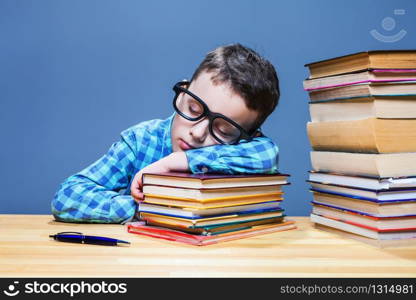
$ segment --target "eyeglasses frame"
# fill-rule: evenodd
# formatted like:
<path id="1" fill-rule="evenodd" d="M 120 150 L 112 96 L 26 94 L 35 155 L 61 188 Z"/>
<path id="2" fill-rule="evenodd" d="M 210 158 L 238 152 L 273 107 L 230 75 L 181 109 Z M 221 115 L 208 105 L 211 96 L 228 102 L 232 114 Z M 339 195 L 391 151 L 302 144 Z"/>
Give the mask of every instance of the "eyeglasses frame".
<path id="1" fill-rule="evenodd" d="M 257 130 L 254 130 L 253 134 L 250 134 L 243 128 L 237 123 L 231 119 L 219 113 L 212 112 L 208 107 L 206 103 L 199 97 L 191 92 L 187 89 L 182 86 L 185 85 L 190 85 L 189 81 L 184 80 L 179 82 L 174 85 L 173 89 L 175 93 L 175 96 L 173 100 L 173 105 L 175 110 L 179 115 L 188 120 L 195 122 L 204 118 L 208 117 L 209 122 L 209 126 L 208 126 L 210 133 L 219 143 L 224 144 L 233 145 L 238 144 L 240 140 L 245 139 L 243 140 L 252 141 L 253 137 Z M 218 118 L 222 118 L 240 130 L 240 135 L 236 141 L 232 143 L 227 143 L 218 138 L 214 133 L 212 127 L 213 121 Z M 203 107 L 204 111 L 201 115 L 195 118 L 192 118 L 185 115 L 177 108 L 176 103 L 178 96 L 183 92 L 189 95 L 199 102 Z"/>

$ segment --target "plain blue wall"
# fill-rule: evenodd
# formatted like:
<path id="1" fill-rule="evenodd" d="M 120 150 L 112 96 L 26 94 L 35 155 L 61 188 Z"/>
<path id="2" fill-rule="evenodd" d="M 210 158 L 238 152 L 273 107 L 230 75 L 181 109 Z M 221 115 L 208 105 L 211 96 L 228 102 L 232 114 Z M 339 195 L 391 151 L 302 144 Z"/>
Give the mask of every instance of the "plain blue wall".
<path id="1" fill-rule="evenodd" d="M 56 0 L 44 1 L 0 0 L 0 64 L 1 192 L 0 213 L 20 213 L 49 214 L 51 200 L 59 184 L 68 176 L 82 169 L 103 155 L 124 129 L 144 120 L 168 117 L 172 112 L 171 101 L 173 94 L 171 87 L 176 81 L 189 77 L 207 52 L 221 45 L 238 42 L 253 48 L 275 65 L 280 78 L 282 95 L 279 106 L 264 126 L 264 132 L 280 145 L 280 170 L 291 174 L 291 186 L 286 187 L 286 198 L 283 205 L 289 215 L 305 215 L 309 213 L 311 196 L 305 182 L 310 165 L 309 156 L 310 147 L 305 130 L 306 123 L 309 119 L 307 93 L 302 90 L 302 82 L 308 74 L 305 63 L 346 54 L 373 49 L 410 49 L 416 46 L 416 1 L 326 1 L 265 1 L 254 0 L 238 1 L 210 0 L 200 1 L 73 0 L 69 1 Z M 368 32 L 377 28 L 381 33 L 390 34 L 405 28 L 407 34 L 400 42 L 384 43 L 376 40 Z M 396 20 L 396 29 L 386 33 L 380 22 L 389 15 Z M 394 16 L 394 9 L 405 9 L 405 15 Z"/>

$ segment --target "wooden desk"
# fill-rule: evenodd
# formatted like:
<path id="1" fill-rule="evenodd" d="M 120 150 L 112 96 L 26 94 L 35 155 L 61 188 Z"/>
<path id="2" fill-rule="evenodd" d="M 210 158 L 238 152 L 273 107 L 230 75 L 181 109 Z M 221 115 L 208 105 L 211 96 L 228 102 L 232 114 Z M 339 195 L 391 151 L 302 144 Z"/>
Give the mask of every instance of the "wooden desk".
<path id="1" fill-rule="evenodd" d="M 412 246 L 397 248 L 381 249 L 350 239 L 342 238 L 337 235 L 315 229 L 307 217 L 292 217 L 297 223 L 298 229 L 213 245 L 198 247 L 146 237 L 128 233 L 125 226 L 110 224 L 75 224 L 55 222 L 51 215 L 0 215 L 0 277 L 381 277 L 416 277 L 416 247 Z M 54 241 L 48 236 L 63 231 L 78 231 L 86 234 L 110 236 L 132 242 L 130 247 L 119 247 L 73 244 Z"/>

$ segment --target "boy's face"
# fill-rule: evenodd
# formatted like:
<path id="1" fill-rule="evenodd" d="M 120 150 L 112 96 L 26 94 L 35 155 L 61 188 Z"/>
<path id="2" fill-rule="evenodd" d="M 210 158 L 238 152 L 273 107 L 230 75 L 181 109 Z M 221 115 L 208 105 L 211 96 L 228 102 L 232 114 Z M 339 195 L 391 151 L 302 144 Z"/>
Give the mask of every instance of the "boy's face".
<path id="1" fill-rule="evenodd" d="M 248 109 L 242 97 L 234 93 L 231 89 L 228 84 L 224 83 L 214 85 L 211 79 L 212 73 L 202 72 L 197 79 L 193 81 L 189 87 L 189 91 L 196 95 L 204 101 L 208 107 L 210 111 L 224 115 L 237 123 L 247 131 L 249 131 L 254 123 L 258 115 L 256 111 Z M 173 121 L 171 134 L 173 151 L 185 151 L 194 148 L 200 148 L 220 143 L 209 133 L 209 121 L 207 117 L 197 121 L 190 121 L 176 114 Z"/>

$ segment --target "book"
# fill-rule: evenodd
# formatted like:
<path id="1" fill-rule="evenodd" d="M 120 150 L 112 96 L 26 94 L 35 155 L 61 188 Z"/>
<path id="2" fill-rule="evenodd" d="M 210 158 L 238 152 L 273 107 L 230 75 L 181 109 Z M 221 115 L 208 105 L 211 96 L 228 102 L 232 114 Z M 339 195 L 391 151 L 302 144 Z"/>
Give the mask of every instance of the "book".
<path id="1" fill-rule="evenodd" d="M 408 200 L 399 200 L 383 201 L 371 200 L 357 197 L 355 198 L 320 192 L 313 192 L 313 199 L 312 204 L 322 205 L 328 207 L 354 212 L 375 217 L 394 217 L 411 216 L 415 215 L 416 209 L 416 201 Z"/>
<path id="2" fill-rule="evenodd" d="M 385 119 L 369 118 L 369 119 L 346 121 L 320 122 L 308 122 L 307 127 L 308 136 L 313 149 L 319 151 L 334 151 L 349 152 L 372 153 L 416 152 L 416 119 Z"/>
<path id="3" fill-rule="evenodd" d="M 311 122 L 343 121 L 367 119 L 368 118 L 395 119 L 416 119 L 416 96 L 371 96 L 373 97 L 361 98 L 355 98 L 343 100 L 310 102 L 309 107 Z"/>
<path id="4" fill-rule="evenodd" d="M 355 234 L 362 235 L 369 238 L 380 240 L 406 239 L 416 239 L 416 230 L 410 231 L 387 231 L 389 232 L 382 231 L 378 231 L 361 226 L 355 225 L 341 221 L 313 214 L 311 214 L 311 221 L 322 225 L 353 233 Z"/>
<path id="5" fill-rule="evenodd" d="M 412 70 L 404 69 L 374 69 L 370 70 L 360 71 L 346 74 L 304 80 L 303 84 L 305 91 L 321 90 L 319 89 L 333 88 L 348 85 L 364 83 L 377 82 L 391 82 L 412 81 L 416 81 L 416 69 Z"/>
<path id="6" fill-rule="evenodd" d="M 404 217 L 383 217 L 385 218 L 378 217 L 374 217 L 353 212 L 323 206 L 319 205 L 313 205 L 312 212 L 313 214 L 328 218 L 337 220 L 354 225 L 362 227 L 381 232 L 398 231 L 416 231 L 416 216 Z"/>
<path id="7" fill-rule="evenodd" d="M 318 90 L 314 90 L 309 92 L 309 97 L 311 102 L 320 101 L 330 101 L 347 99 L 356 98 L 367 98 L 373 96 L 416 96 L 416 81 L 402 81 L 404 82 L 386 83 L 367 83 L 350 85 L 327 89 Z"/>
<path id="8" fill-rule="evenodd" d="M 160 222 L 153 220 L 147 220 L 146 223 L 147 225 L 163 227 L 184 232 L 203 235 L 219 234 L 234 231 L 247 229 L 255 226 L 274 223 L 281 223 L 285 220 L 283 215 L 278 217 L 264 219 L 251 221 L 238 222 L 225 224 L 205 226 L 199 227 L 189 227 Z"/>
<path id="9" fill-rule="evenodd" d="M 311 121 L 307 125 L 308 137 L 312 148 L 311 155 L 312 171 L 309 175 L 310 190 L 313 194 L 311 220 L 317 228 L 346 236 L 359 237 L 359 239 L 385 245 L 407 245 L 410 240 L 416 241 L 416 50 L 386 50 L 361 52 L 307 64 L 311 75 L 303 82 L 304 88 L 308 93 Z"/>
<path id="10" fill-rule="evenodd" d="M 227 207 L 214 208 L 208 209 L 192 209 L 151 204 L 143 202 L 139 204 L 138 211 L 151 213 L 162 214 L 173 216 L 193 218 L 207 216 L 226 214 L 240 212 L 253 212 L 261 210 L 270 209 L 278 209 L 280 206 L 280 201 L 271 201 L 269 202 L 264 202 L 252 204 L 231 206 Z"/>
<path id="11" fill-rule="evenodd" d="M 310 171 L 309 174 L 309 182 L 318 183 L 324 183 L 330 185 L 336 185 L 373 190 L 381 191 L 385 190 L 398 189 L 411 189 L 416 188 L 416 177 L 381 178 L 364 176 L 356 176 L 341 174 Z"/>
<path id="12" fill-rule="evenodd" d="M 359 188 L 355 188 L 337 185 L 312 182 L 310 182 L 312 191 L 328 193 L 339 195 L 344 195 L 350 197 L 356 197 L 371 200 L 383 201 L 398 200 L 412 200 L 416 201 L 416 188 L 410 189 L 379 190 L 375 190 Z"/>
<path id="13" fill-rule="evenodd" d="M 254 187 L 214 188 L 195 189 L 178 187 L 170 187 L 157 185 L 143 184 L 143 192 L 145 196 L 148 195 L 171 198 L 174 199 L 182 199 L 205 200 L 207 201 L 216 199 L 219 200 L 233 199 L 238 197 L 241 198 L 249 198 L 258 195 L 265 195 L 272 194 L 278 196 L 282 195 L 281 185 L 265 185 Z"/>
<path id="14" fill-rule="evenodd" d="M 231 232 L 214 235 L 197 235 L 167 228 L 147 225 L 143 222 L 133 222 L 127 225 L 128 232 L 131 233 L 173 241 L 179 242 L 192 245 L 201 246 L 213 244 L 245 238 L 252 237 L 264 234 L 288 230 L 295 229 L 294 221 L 284 221 L 286 222 L 275 224 L 270 224 L 255 226 L 234 232 Z"/>
<path id="15" fill-rule="evenodd" d="M 280 217 L 284 214 L 282 209 L 268 211 L 255 213 L 237 213 L 218 216 L 210 217 L 191 218 L 177 217 L 163 215 L 150 213 L 140 212 L 140 220 L 143 220 L 147 222 L 150 221 L 184 227 L 193 228 L 200 228 L 205 226 L 216 225 L 224 225 L 239 222 L 255 221 L 272 218 Z"/>
<path id="16" fill-rule="evenodd" d="M 375 239 L 345 231 L 323 225 L 318 223 L 314 223 L 314 227 L 319 230 L 338 235 L 338 236 L 354 240 L 376 247 L 383 249 L 386 248 L 401 247 L 416 246 L 416 238 L 406 239 L 401 239 L 381 240 Z"/>
<path id="17" fill-rule="evenodd" d="M 315 78 L 340 74 L 353 72 L 362 70 L 377 69 L 416 69 L 416 50 L 375 50 L 371 51 L 361 52 L 318 61 L 306 64 L 305 67 L 308 67 L 310 72 L 310 78 Z"/>
<path id="18" fill-rule="evenodd" d="M 144 173 L 142 179 L 143 185 L 157 185 L 171 187 L 191 188 L 195 189 L 222 188 L 248 187 L 251 186 L 274 185 L 281 185 L 288 184 L 287 177 L 290 175 L 284 174 L 246 174 L 236 175 L 214 174 L 197 174 L 174 172 L 169 172 L 167 173 L 161 173 L 157 174 L 149 173 Z"/>
<path id="19" fill-rule="evenodd" d="M 243 197 L 223 199 L 210 199 L 201 201 L 184 198 L 170 198 L 151 195 L 144 195 L 144 203 L 156 204 L 161 205 L 186 208 L 193 209 L 203 209 L 222 208 L 234 206 L 239 205 L 244 205 L 253 204 L 272 201 L 283 201 L 282 193 L 274 193 L 276 194 L 259 195 L 248 197 Z"/>
<path id="20" fill-rule="evenodd" d="M 348 175 L 359 176 L 365 176 L 381 178 L 400 177 L 412 177 L 416 176 L 416 153 L 399 153 L 377 154 L 356 153 L 321 151 L 310 151 L 312 169 L 315 171 Z"/>

